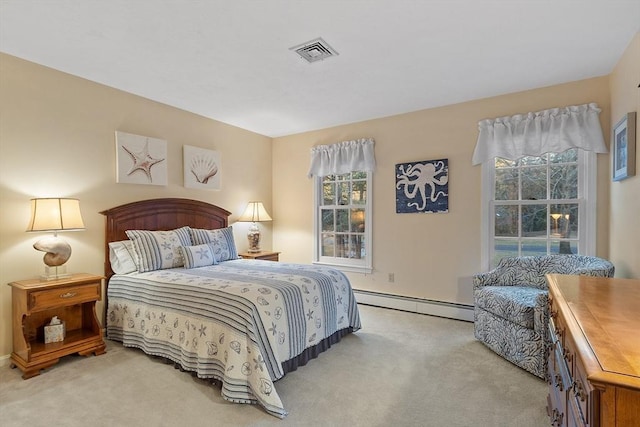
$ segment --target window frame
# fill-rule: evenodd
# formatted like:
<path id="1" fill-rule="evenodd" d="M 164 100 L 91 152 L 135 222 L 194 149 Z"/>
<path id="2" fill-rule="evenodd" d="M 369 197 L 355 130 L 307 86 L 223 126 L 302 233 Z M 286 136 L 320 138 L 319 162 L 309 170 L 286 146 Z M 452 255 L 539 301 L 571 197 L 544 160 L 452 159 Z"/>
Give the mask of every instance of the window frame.
<path id="1" fill-rule="evenodd" d="M 330 266 L 346 272 L 353 272 L 369 274 L 373 272 L 372 239 L 372 216 L 373 180 L 372 178 L 373 172 L 369 171 L 361 171 L 367 174 L 366 180 L 367 192 L 365 203 L 357 205 L 344 205 L 350 208 L 364 209 L 365 213 L 365 226 L 364 237 L 365 257 L 359 259 L 353 258 L 329 257 L 321 255 L 322 233 L 322 224 L 320 212 L 323 207 L 323 193 L 322 189 L 324 176 L 314 176 L 313 195 L 313 221 L 314 239 L 313 264 Z M 347 173 L 358 172 L 360 171 L 353 171 Z M 345 175 L 343 174 L 332 174 L 335 175 Z M 347 181 L 352 182 L 351 178 Z"/>
<path id="2" fill-rule="evenodd" d="M 594 152 L 577 149 L 578 182 L 577 199 L 570 199 L 572 204 L 577 201 L 579 211 L 578 232 L 578 254 L 595 256 L 597 231 L 596 227 L 597 205 L 597 156 Z M 481 257 L 481 262 L 484 269 L 489 270 L 493 268 L 495 229 L 495 159 L 492 158 L 481 165 Z M 563 204 L 567 199 L 546 199 L 537 201 L 537 203 Z M 528 201 L 519 200 L 512 203 L 516 205 L 524 205 L 533 203 Z M 511 204 L 511 202 L 506 203 L 501 200 L 500 204 Z M 545 239 L 550 240 L 549 233 Z"/>

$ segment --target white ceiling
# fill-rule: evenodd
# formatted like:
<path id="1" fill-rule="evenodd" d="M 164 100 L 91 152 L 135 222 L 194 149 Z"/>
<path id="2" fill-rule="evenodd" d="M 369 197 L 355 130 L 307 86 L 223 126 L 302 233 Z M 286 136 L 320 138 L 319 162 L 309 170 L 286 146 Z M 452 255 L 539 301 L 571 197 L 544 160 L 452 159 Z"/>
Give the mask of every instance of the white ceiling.
<path id="1" fill-rule="evenodd" d="M 636 32 L 640 30 L 640 0 L 232 0 L 161 1 L 153 0 L 0 0 L 0 51 L 264 135 L 275 137 L 609 74 Z M 290 48 L 322 36 L 340 55 L 311 64 L 299 58 Z"/>

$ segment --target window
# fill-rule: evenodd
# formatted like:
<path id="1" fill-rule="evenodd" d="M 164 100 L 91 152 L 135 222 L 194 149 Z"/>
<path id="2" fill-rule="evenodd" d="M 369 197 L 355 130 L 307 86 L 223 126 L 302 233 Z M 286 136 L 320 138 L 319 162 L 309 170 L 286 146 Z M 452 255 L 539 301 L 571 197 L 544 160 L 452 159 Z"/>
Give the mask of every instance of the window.
<path id="1" fill-rule="evenodd" d="M 544 255 L 549 254 L 595 254 L 595 154 L 574 148 L 560 153 L 548 153 L 538 157 L 525 156 L 516 161 L 498 158 L 483 163 L 483 224 L 484 236 L 483 264 L 492 269 L 504 256 Z"/>
<path id="2" fill-rule="evenodd" d="M 315 193 L 315 241 L 314 262 L 333 265 L 347 271 L 372 272 L 371 253 L 371 174 L 363 171 L 356 171 L 348 173 L 316 177 Z"/>

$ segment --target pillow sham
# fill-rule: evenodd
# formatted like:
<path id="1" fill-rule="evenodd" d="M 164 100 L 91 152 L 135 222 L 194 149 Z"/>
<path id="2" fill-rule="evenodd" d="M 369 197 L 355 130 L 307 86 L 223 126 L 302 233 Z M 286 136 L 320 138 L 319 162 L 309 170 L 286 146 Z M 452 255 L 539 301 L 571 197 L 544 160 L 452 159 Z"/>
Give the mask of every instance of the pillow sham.
<path id="1" fill-rule="evenodd" d="M 127 274 L 138 270 L 135 259 L 135 254 L 132 240 L 122 240 L 124 241 L 109 242 L 109 257 L 112 271 L 117 274 Z"/>
<path id="2" fill-rule="evenodd" d="M 234 239 L 232 227 L 229 226 L 225 228 L 211 230 L 205 229 L 198 229 L 190 228 L 191 237 L 194 245 L 198 245 L 207 243 L 211 243 L 217 263 L 228 260 L 238 259 L 237 251 Z"/>
<path id="3" fill-rule="evenodd" d="M 216 265 L 217 261 L 214 254 L 214 250 L 211 243 L 204 244 L 193 246 L 181 246 L 180 248 L 181 254 L 184 260 L 184 267 L 188 269 L 212 265 Z"/>
<path id="4" fill-rule="evenodd" d="M 130 230 L 125 231 L 127 235 L 132 242 L 136 256 L 138 272 L 144 272 L 170 268 L 181 267 L 185 264 L 179 248 L 182 246 L 192 246 L 189 227 L 182 227 L 177 229 L 168 231 Z"/>

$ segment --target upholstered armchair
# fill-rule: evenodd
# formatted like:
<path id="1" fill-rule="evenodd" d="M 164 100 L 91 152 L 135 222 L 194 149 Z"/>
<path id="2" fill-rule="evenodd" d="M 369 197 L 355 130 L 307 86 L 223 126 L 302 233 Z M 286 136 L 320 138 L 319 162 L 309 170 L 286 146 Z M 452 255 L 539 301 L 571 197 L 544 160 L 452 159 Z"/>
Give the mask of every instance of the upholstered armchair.
<path id="1" fill-rule="evenodd" d="M 577 255 L 547 255 L 541 256 L 508 257 L 502 259 L 494 270 L 474 276 L 474 327 L 475 337 L 495 352 L 516 365 L 541 378 L 545 378 L 548 314 L 548 289 L 545 275 L 550 273 L 612 277 L 614 273 L 614 265 L 608 261 L 597 257 Z"/>

